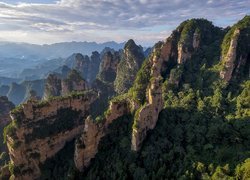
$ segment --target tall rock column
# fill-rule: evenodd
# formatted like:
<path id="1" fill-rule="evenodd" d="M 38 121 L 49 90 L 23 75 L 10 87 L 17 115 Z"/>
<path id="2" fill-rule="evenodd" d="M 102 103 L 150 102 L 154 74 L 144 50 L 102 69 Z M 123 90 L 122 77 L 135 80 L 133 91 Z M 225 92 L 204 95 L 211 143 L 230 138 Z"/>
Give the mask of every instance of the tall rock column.
<path id="1" fill-rule="evenodd" d="M 139 150 L 142 144 L 142 143 L 146 136 L 149 129 L 153 129 L 156 125 L 158 118 L 159 112 L 162 110 L 163 106 L 162 94 L 161 83 L 162 79 L 161 72 L 161 68 L 163 61 L 163 59 L 154 55 L 152 59 L 152 64 L 150 85 L 147 91 L 148 92 L 147 99 L 147 103 L 144 105 L 138 110 L 137 111 L 135 116 L 133 128 L 132 135 L 131 149 L 135 151 Z"/>

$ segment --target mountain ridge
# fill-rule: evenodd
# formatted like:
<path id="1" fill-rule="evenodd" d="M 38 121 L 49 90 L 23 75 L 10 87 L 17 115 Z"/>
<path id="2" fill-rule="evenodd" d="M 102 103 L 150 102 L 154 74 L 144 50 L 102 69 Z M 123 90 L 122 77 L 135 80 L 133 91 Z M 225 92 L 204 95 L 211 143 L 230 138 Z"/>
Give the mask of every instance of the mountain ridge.
<path id="1" fill-rule="evenodd" d="M 127 92 L 117 96 L 114 92 L 114 80 L 117 76 L 116 71 L 119 60 L 114 59 L 114 52 L 108 51 L 104 53 L 105 58 L 99 69 L 106 73 L 99 73 L 90 94 L 93 99 L 89 100 L 79 92 L 73 92 L 67 96 L 57 97 L 51 97 L 50 101 L 38 101 L 32 99 L 12 111 L 12 121 L 5 131 L 9 149 L 11 150 L 9 168 L 13 170 L 12 175 L 16 179 L 37 177 L 47 178 L 56 177 L 60 171 L 66 177 L 94 179 L 117 179 L 121 178 L 136 179 L 194 179 L 249 178 L 249 167 L 250 131 L 250 91 L 250 71 L 244 71 L 250 68 L 250 55 L 248 38 L 250 33 L 250 16 L 246 16 L 234 26 L 246 24 L 242 29 L 236 31 L 232 27 L 233 35 L 228 30 L 214 26 L 211 22 L 204 19 L 192 19 L 182 22 L 165 41 L 156 43 L 151 53 L 147 58 L 140 56 L 140 68 L 128 65 L 129 70 L 136 68 L 137 73 L 133 84 Z M 85 115 L 81 122 L 82 128 L 77 135 L 72 134 L 74 146 L 66 146 L 64 139 L 57 150 L 44 153 L 42 147 L 29 149 L 29 145 L 36 144 L 40 141 L 45 142 L 49 135 L 45 137 L 39 129 L 59 127 L 66 132 L 72 128 L 71 124 L 63 126 L 55 120 L 50 127 L 48 119 L 63 119 L 59 113 L 65 107 L 70 108 L 73 101 L 73 111 L 80 110 Z M 226 51 L 226 59 L 221 48 L 223 41 L 230 36 L 229 47 Z M 125 49 L 131 47 L 140 50 L 131 39 Z M 79 120 L 79 116 L 73 114 L 70 118 L 73 122 Z M 20 151 L 24 154 L 26 160 L 18 159 Z M 30 169 L 28 161 L 33 162 L 34 169 Z M 23 139 L 28 131 L 30 140 Z M 46 153 L 50 153 L 52 158 L 44 158 Z M 111 72 L 112 78 L 105 76 Z M 228 74 L 226 79 L 220 74 Z M 64 148 L 63 154 L 57 151 Z M 63 167 L 68 167 L 67 172 L 64 171 Z M 60 138 L 60 133 L 53 132 Z M 43 123 L 37 123 L 43 118 Z M 78 103 L 82 100 L 86 103 Z M 41 111 L 44 116 L 40 117 Z M 30 124 L 26 128 L 26 123 Z M 41 167 L 36 165 L 41 163 Z M 55 167 L 52 172 L 51 167 Z M 35 126 L 31 126 L 34 122 Z"/>

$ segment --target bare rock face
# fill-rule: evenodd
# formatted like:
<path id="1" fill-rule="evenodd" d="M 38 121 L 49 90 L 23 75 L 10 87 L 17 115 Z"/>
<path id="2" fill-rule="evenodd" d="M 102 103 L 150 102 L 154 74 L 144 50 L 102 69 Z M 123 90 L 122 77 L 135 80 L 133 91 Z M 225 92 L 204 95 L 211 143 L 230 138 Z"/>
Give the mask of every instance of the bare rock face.
<path id="1" fill-rule="evenodd" d="M 44 95 L 44 99 L 48 99 L 51 96 L 60 96 L 61 94 L 61 80 L 58 76 L 54 74 L 50 74 L 47 78 L 46 82 Z"/>
<path id="2" fill-rule="evenodd" d="M 14 110 L 11 114 L 12 122 L 10 126 L 10 129 L 7 133 L 7 144 L 9 151 L 10 158 L 15 170 L 14 173 L 15 179 L 35 179 L 39 178 L 41 172 L 40 171 L 39 164 L 43 164 L 47 159 L 52 157 L 64 147 L 65 143 L 71 141 L 82 133 L 84 126 L 84 120 L 89 114 L 89 110 L 91 103 L 97 98 L 97 93 L 88 91 L 90 92 L 78 93 L 80 94 L 55 99 L 49 102 L 43 102 L 29 101 L 21 106 L 23 107 Z"/>
<path id="3" fill-rule="evenodd" d="M 226 53 L 222 55 L 222 64 L 223 68 L 220 72 L 220 77 L 227 82 L 229 82 L 233 80 L 238 81 L 245 78 L 250 78 L 250 19 L 248 16 L 248 26 L 243 28 L 238 28 L 234 29 L 232 35 L 229 40 L 230 40 L 229 47 Z M 246 17 L 242 20 L 247 19 Z"/>
<path id="4" fill-rule="evenodd" d="M 151 70 L 149 79 L 146 90 L 146 101 L 142 103 L 140 107 L 136 112 L 134 117 L 134 121 L 132 135 L 131 149 L 135 151 L 140 150 L 142 144 L 147 135 L 148 130 L 153 129 L 156 125 L 158 118 L 159 114 L 163 108 L 162 91 L 162 81 L 167 75 L 170 77 L 168 82 L 177 86 L 179 85 L 182 78 L 182 71 L 179 72 L 177 66 L 184 64 L 195 56 L 199 55 L 199 51 L 203 51 L 204 49 L 215 41 L 219 41 L 224 32 L 219 28 L 215 27 L 212 23 L 206 20 L 202 19 L 192 19 L 184 22 L 177 28 L 165 42 L 160 42 L 155 45 L 153 52 L 149 58 L 150 71 Z"/>
<path id="5" fill-rule="evenodd" d="M 84 91 L 88 89 L 88 84 L 80 75 L 78 71 L 73 69 L 68 73 L 67 78 L 63 79 L 54 74 L 50 74 L 47 79 L 47 84 L 46 82 L 45 88 L 44 99 L 47 99 L 52 96 L 63 96 L 68 94 L 72 92 L 73 91 Z"/>
<path id="6" fill-rule="evenodd" d="M 162 78 L 161 75 L 161 68 L 163 61 L 163 60 L 162 56 L 158 58 L 155 54 L 155 56 L 153 56 L 151 60 L 153 65 L 152 64 L 151 73 L 151 77 L 150 85 L 147 91 L 148 92 L 147 99 L 147 103 L 144 105 L 138 110 L 137 111 L 135 116 L 132 134 L 131 150 L 137 151 L 140 149 L 141 145 L 147 134 L 147 131 L 154 128 L 157 122 L 159 113 L 162 110 L 163 106 L 162 94 L 161 83 Z M 164 55 L 166 54 L 162 53 L 160 53 Z M 156 49 L 153 51 L 157 51 Z"/>
<path id="7" fill-rule="evenodd" d="M 225 58 L 225 60 L 224 71 L 223 69 L 220 73 L 221 78 L 227 81 L 228 81 L 232 78 L 232 74 L 235 67 L 234 62 L 235 64 L 236 59 L 237 47 L 238 43 L 238 39 L 240 35 L 240 30 L 238 29 L 237 28 L 234 32 L 233 36 L 230 43 L 229 49 Z"/>
<path id="8" fill-rule="evenodd" d="M 61 85 L 62 87 L 62 95 L 66 95 L 72 92 L 73 91 L 83 91 L 88 89 L 87 84 L 87 82 L 83 79 L 82 78 L 79 73 L 75 70 L 72 70 L 69 74 L 67 78 L 63 80 Z"/>
<path id="9" fill-rule="evenodd" d="M 91 159 L 95 157 L 95 156 L 98 151 L 98 146 L 101 139 L 104 136 L 108 133 L 108 127 L 113 121 L 119 117 L 120 117 L 129 113 L 129 109 L 127 101 L 122 101 L 120 102 L 111 102 L 108 111 L 105 118 L 104 118 L 103 122 L 99 123 L 93 121 L 91 117 L 89 117 L 85 120 L 84 131 L 82 135 L 76 143 L 75 148 L 75 153 L 74 158 L 75 164 L 78 170 L 83 172 L 85 168 L 89 166 Z"/>
<path id="10" fill-rule="evenodd" d="M 134 41 L 131 38 L 125 45 L 122 58 L 118 65 L 117 70 L 117 74 L 114 85 L 115 85 L 115 89 L 118 94 L 121 94 L 127 92 L 130 87 L 132 87 L 134 81 L 137 73 L 141 66 L 145 58 L 144 56 L 142 47 L 136 45 Z"/>
<path id="11" fill-rule="evenodd" d="M 186 60 L 191 58 L 191 53 L 187 50 L 189 49 L 181 44 L 179 44 L 178 47 L 178 64 L 183 64 Z"/>
<path id="12" fill-rule="evenodd" d="M 94 51 L 90 57 L 86 55 L 83 55 L 79 53 L 72 54 L 71 56 L 66 59 L 64 63 L 69 67 L 78 71 L 83 78 L 88 82 L 92 82 L 96 77 L 96 76 L 98 73 L 101 60 L 100 54 L 96 51 Z"/>
<path id="13" fill-rule="evenodd" d="M 184 38 L 184 39 L 179 41 L 178 46 L 178 64 L 182 64 L 186 62 L 189 59 L 191 59 L 192 55 L 199 49 L 200 45 L 200 39 L 201 37 L 200 32 L 196 31 L 193 34 L 189 35 L 192 38 Z M 183 35 L 183 32 L 182 33 Z"/>
<path id="14" fill-rule="evenodd" d="M 102 58 L 102 60 L 100 66 L 99 72 L 97 76 L 99 79 L 105 82 L 113 82 L 115 79 L 116 78 L 117 66 L 120 60 L 120 56 L 119 52 L 115 52 L 113 53 L 110 51 L 106 52 L 105 52 Z"/>

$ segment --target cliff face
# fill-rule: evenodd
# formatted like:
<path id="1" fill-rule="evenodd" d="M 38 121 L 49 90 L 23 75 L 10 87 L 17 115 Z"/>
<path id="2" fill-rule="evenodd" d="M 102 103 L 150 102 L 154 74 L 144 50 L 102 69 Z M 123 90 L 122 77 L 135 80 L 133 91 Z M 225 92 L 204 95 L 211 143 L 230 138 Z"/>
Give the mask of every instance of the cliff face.
<path id="1" fill-rule="evenodd" d="M 51 74 L 47 77 L 45 86 L 44 99 L 48 99 L 51 96 L 59 96 L 61 93 L 61 80 L 58 76 L 54 74 Z"/>
<path id="2" fill-rule="evenodd" d="M 86 55 L 84 57 L 82 54 L 78 53 L 74 54 L 67 59 L 66 58 L 65 64 L 72 69 L 76 69 L 81 75 L 81 76 L 89 82 L 91 82 L 95 79 L 99 69 L 100 61 L 101 63 L 100 54 L 96 51 L 94 51 L 90 57 Z"/>
<path id="3" fill-rule="evenodd" d="M 88 87 L 87 83 L 80 75 L 77 70 L 72 70 L 68 73 L 67 78 L 63 79 L 62 79 L 55 74 L 50 74 L 47 79 L 46 82 L 45 88 L 44 99 L 48 99 L 51 96 L 61 96 L 66 95 L 72 92 L 73 91 L 83 91 L 88 89 Z"/>
<path id="4" fill-rule="evenodd" d="M 150 74 L 151 78 L 149 86 L 147 90 L 147 103 L 137 110 L 134 121 L 132 136 L 131 149 L 137 152 L 140 148 L 144 139 L 145 139 L 148 130 L 154 128 L 158 119 L 159 112 L 162 110 L 163 106 L 162 96 L 161 83 L 162 80 L 161 71 L 163 60 L 162 53 L 160 58 L 156 55 L 153 55 L 150 60 L 152 65 L 151 72 Z M 157 49 L 155 49 L 154 52 L 156 54 Z"/>
<path id="5" fill-rule="evenodd" d="M 129 40 L 125 45 L 123 52 L 122 60 L 119 63 L 117 69 L 117 74 L 114 85 L 115 85 L 115 91 L 119 94 L 121 94 L 127 92 L 130 87 L 132 86 L 136 76 L 136 74 L 140 68 L 145 58 L 144 56 L 142 47 L 137 46 L 133 40 Z"/>
<path id="6" fill-rule="evenodd" d="M 83 79 L 82 78 L 76 70 L 72 70 L 69 74 L 67 78 L 63 80 L 61 85 L 62 89 L 62 95 L 66 95 L 73 91 L 83 91 L 88 89 L 87 84 L 87 82 Z"/>
<path id="7" fill-rule="evenodd" d="M 155 45 L 153 52 L 149 58 L 150 70 L 150 75 L 149 75 L 145 92 L 146 100 L 141 105 L 135 114 L 132 135 L 131 149 L 135 151 L 139 150 L 147 134 L 147 131 L 155 128 L 159 114 L 163 108 L 162 89 L 163 81 L 167 79 L 168 83 L 178 87 L 182 80 L 183 72 L 179 67 L 185 67 L 187 63 L 196 61 L 195 64 L 200 64 L 203 59 L 201 57 L 206 57 L 207 48 L 215 43 L 219 44 L 223 31 L 219 28 L 213 26 L 211 22 L 203 19 L 192 19 L 184 22 L 177 28 L 165 42 L 160 42 Z"/>
<path id="8" fill-rule="evenodd" d="M 79 135 L 81 134 L 84 127 L 84 120 L 89 114 L 89 109 L 91 104 L 97 96 L 95 92 L 87 92 L 57 99 L 48 102 L 40 103 L 33 101 L 28 101 L 27 103 L 23 104 L 21 108 L 14 110 L 11 114 L 12 122 L 9 126 L 7 134 L 7 144 L 9 151 L 11 162 L 14 167 L 14 171 L 15 179 L 35 179 L 40 177 L 40 171 L 39 164 L 44 162 L 49 158 L 54 156 L 57 152 L 63 148 L 66 142 L 71 141 Z"/>
<path id="9" fill-rule="evenodd" d="M 81 136 L 78 140 L 75 147 L 75 153 L 74 158 L 75 164 L 77 168 L 79 171 L 83 171 L 85 168 L 89 166 L 91 159 L 95 157 L 95 156 L 98 151 L 98 146 L 101 139 L 104 136 L 108 133 L 108 128 L 111 123 L 117 118 L 129 113 L 130 112 L 128 103 L 127 101 L 123 101 L 121 102 L 111 102 L 107 112 L 108 112 L 101 123 L 94 122 L 91 118 L 92 117 L 88 117 L 85 121 L 84 130 Z"/>
<path id="10" fill-rule="evenodd" d="M 110 51 L 106 52 L 105 52 L 102 58 L 102 60 L 100 66 L 99 73 L 97 77 L 102 81 L 107 82 L 114 82 L 115 78 L 116 78 L 117 66 L 120 60 L 120 56 L 119 52 L 116 51 L 113 53 Z"/>
<path id="11" fill-rule="evenodd" d="M 244 18 L 238 23 L 232 27 L 226 35 L 223 42 L 222 47 L 222 69 L 220 72 L 220 77 L 227 82 L 231 81 L 232 80 L 238 80 L 242 78 L 249 78 L 250 76 L 250 36 L 249 38 L 250 30 L 250 16 L 247 16 Z"/>

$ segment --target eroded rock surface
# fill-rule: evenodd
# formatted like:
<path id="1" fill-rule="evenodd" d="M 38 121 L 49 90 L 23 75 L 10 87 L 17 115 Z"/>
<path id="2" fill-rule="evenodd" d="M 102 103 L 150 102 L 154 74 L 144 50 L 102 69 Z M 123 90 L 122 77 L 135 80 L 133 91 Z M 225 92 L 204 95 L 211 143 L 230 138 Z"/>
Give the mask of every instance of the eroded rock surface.
<path id="1" fill-rule="evenodd" d="M 82 133 L 84 126 L 84 120 L 89 114 L 89 109 L 92 102 L 97 98 L 97 94 L 94 92 L 83 92 L 85 93 L 55 99 L 49 102 L 39 103 L 35 101 L 28 101 L 27 103 L 23 104 L 21 108 L 17 109 L 11 113 L 12 123 L 12 130 L 7 133 L 7 144 L 9 151 L 11 162 L 14 166 L 16 170 L 14 174 L 16 179 L 34 179 L 39 178 L 41 172 L 40 171 L 39 164 L 43 164 L 47 159 L 52 157 L 64 147 L 65 143 L 71 141 Z"/>

